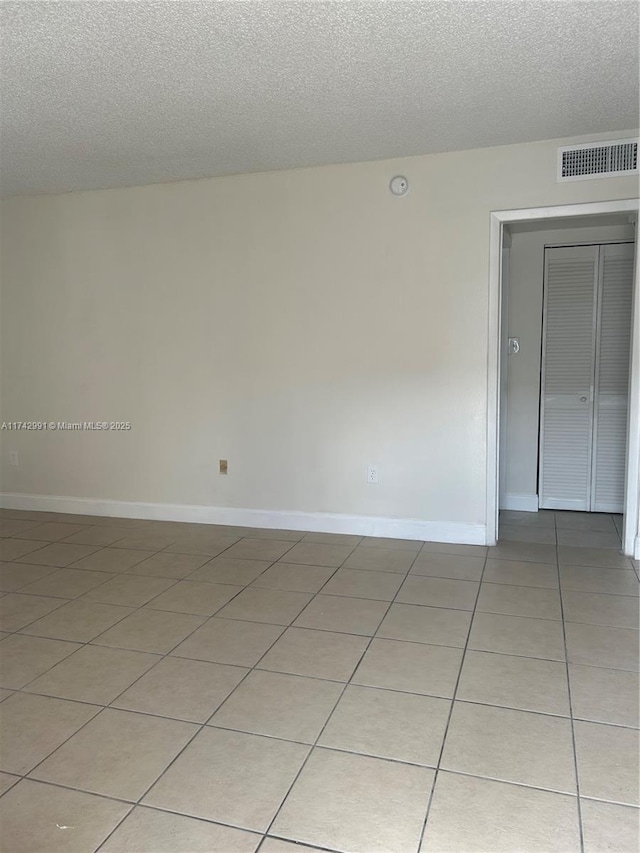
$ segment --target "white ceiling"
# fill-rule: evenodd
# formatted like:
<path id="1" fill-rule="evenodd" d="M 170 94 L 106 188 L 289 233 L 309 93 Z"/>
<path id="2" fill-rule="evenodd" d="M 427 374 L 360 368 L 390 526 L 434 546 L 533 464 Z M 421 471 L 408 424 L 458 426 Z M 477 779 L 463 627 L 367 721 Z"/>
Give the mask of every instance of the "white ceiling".
<path id="1" fill-rule="evenodd" d="M 67 191 L 445 151 L 632 128 L 638 125 L 638 3 L 621 0 L 578 2 L 571 0 L 380 2 L 212 2 L 131 2 L 12 2 L 5 0 L 0 5 L 2 36 L 2 181 L 6 193 Z"/>

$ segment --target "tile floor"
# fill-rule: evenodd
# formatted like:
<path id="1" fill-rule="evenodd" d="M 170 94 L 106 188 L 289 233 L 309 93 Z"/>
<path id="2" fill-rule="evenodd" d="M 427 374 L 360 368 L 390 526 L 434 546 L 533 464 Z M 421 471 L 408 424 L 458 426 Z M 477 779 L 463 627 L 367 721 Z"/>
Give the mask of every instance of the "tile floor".
<path id="1" fill-rule="evenodd" d="M 315 850 L 366 853 L 637 851 L 638 845 L 638 565 L 620 554 L 620 518 L 560 512 L 503 513 L 500 544 L 495 548 L 3 510 L 0 514 L 0 734 L 1 848 L 9 853 L 291 853 Z"/>

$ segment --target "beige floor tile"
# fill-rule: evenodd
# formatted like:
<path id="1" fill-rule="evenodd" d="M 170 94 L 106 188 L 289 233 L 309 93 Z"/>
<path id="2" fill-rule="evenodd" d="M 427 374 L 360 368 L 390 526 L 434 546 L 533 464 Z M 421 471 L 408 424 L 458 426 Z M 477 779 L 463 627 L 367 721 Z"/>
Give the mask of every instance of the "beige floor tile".
<path id="1" fill-rule="evenodd" d="M 473 610 L 478 592 L 479 584 L 475 582 L 437 577 L 410 576 L 406 578 L 396 599 L 398 603 L 414 604 L 463 610 Z"/>
<path id="2" fill-rule="evenodd" d="M 202 555 L 212 558 L 224 552 L 235 543 L 239 541 L 240 535 L 228 535 L 220 533 L 211 533 L 204 535 L 198 535 L 182 537 L 176 540 L 176 542 L 165 549 L 168 552 Z"/>
<path id="3" fill-rule="evenodd" d="M 21 777 L 16 775 L 0 772 L 0 796 L 10 789 L 14 785 L 19 782 Z M 3 835 L 2 826 L 0 826 L 0 843 L 3 843 Z"/>
<path id="4" fill-rule="evenodd" d="M 504 541 L 500 541 L 497 546 L 490 547 L 488 551 L 488 559 L 503 559 L 528 562 L 547 563 L 556 566 L 556 546 L 552 544 L 535 543 Z"/>
<path id="5" fill-rule="evenodd" d="M 254 853 L 261 839 L 260 835 L 196 819 L 143 807 L 136 807 L 100 849 L 100 853 Z"/>
<path id="6" fill-rule="evenodd" d="M 574 724 L 578 773 L 581 796 L 606 800 L 635 805 L 639 805 L 640 747 L 638 730 L 577 720 Z"/>
<path id="7" fill-rule="evenodd" d="M 545 526 L 523 525 L 517 524 L 501 523 L 499 526 L 499 534 L 500 542 L 522 542 L 527 543 L 556 544 L 556 532 L 554 528 Z"/>
<path id="8" fill-rule="evenodd" d="M 35 779 L 56 783 L 90 792 L 136 801 L 160 775 L 198 729 L 191 723 L 106 708 L 43 762 L 31 775 Z"/>
<path id="9" fill-rule="evenodd" d="M 228 604 L 219 611 L 217 615 L 225 618 L 282 625 L 289 625 L 301 612 L 312 598 L 311 594 L 288 591 L 258 588 L 251 587 L 243 590 Z"/>
<path id="10" fill-rule="evenodd" d="M 639 657 L 639 632 L 625 628 L 619 628 L 567 622 L 565 625 L 568 659 L 570 663 L 638 671 Z"/>
<path id="11" fill-rule="evenodd" d="M 204 622 L 206 617 L 177 613 L 170 613 L 146 609 L 135 611 L 94 639 L 94 644 L 161 654 L 166 654 Z"/>
<path id="12" fill-rule="evenodd" d="M 300 541 L 306 533 L 301 531 L 273 528 L 231 527 L 227 527 L 228 530 L 236 530 L 240 531 L 239 535 L 245 538 L 254 538 L 294 542 Z"/>
<path id="13" fill-rule="evenodd" d="M 38 550 L 17 558 L 17 562 L 25 562 L 30 564 L 54 566 L 63 568 L 87 556 L 97 550 L 96 546 L 84 545 L 78 545 L 62 543 L 55 543 L 46 545 Z"/>
<path id="14" fill-rule="evenodd" d="M 612 516 L 608 514 L 591 513 L 574 511 L 556 511 L 556 527 L 560 530 L 615 532 L 616 528 Z"/>
<path id="15" fill-rule="evenodd" d="M 580 839 L 577 803 L 575 797 L 477 778 L 441 772 L 438 777 L 420 853 L 515 853 L 520 850 L 529 853 L 580 853 Z M 464 808 L 464 820 L 461 820 L 461 808 Z"/>
<path id="16" fill-rule="evenodd" d="M 354 547 L 362 542 L 363 537 L 358 535 L 343 534 L 325 533 L 320 532 L 316 533 L 311 532 L 303 535 L 301 541 L 321 544 L 340 545 Z"/>
<path id="17" fill-rule="evenodd" d="M 442 768 L 455 771 L 575 794 L 576 784 L 570 719 L 496 707 L 456 702 L 453 709 L 441 762 Z"/>
<path id="18" fill-rule="evenodd" d="M 74 643 L 15 634 L 4 638 L 0 643 L 0 682 L 3 687 L 17 689 L 21 688 L 65 658 L 74 653 L 80 646 Z"/>
<path id="19" fill-rule="evenodd" d="M 281 562 L 332 567 L 337 567 L 342 565 L 353 549 L 351 546 L 323 544 L 308 542 L 301 542 L 296 544 L 281 557 Z"/>
<path id="20" fill-rule="evenodd" d="M 560 529 L 557 532 L 557 541 L 560 546 L 567 546 L 588 547 L 602 549 L 613 549 L 620 550 L 621 545 L 620 538 L 615 530 L 610 532 L 590 531 L 584 531 Z"/>
<path id="21" fill-rule="evenodd" d="M 457 694 L 458 699 L 479 703 L 504 706 L 550 714 L 569 715 L 569 703 L 566 664 L 561 662 L 468 650 L 465 658 Z"/>
<path id="22" fill-rule="evenodd" d="M 640 686 L 638 673 L 625 671 L 570 664 L 569 671 L 571 685 L 573 713 L 575 717 L 592 721 L 636 727 L 640 726 L 639 711 Z"/>
<path id="23" fill-rule="evenodd" d="M 29 594 L 55 596 L 68 599 L 74 599 L 99 586 L 115 576 L 114 574 L 95 571 L 91 572 L 64 568 L 47 575 L 24 588 L 22 591 Z"/>
<path id="24" fill-rule="evenodd" d="M 374 639 L 352 678 L 353 683 L 365 686 L 377 687 L 448 698 L 453 696 L 462 658 L 462 650 L 454 648 L 383 639 Z"/>
<path id="25" fill-rule="evenodd" d="M 57 513 L 42 511 L 18 510 L 3 509 L 2 511 L 3 517 L 24 520 L 31 520 L 34 524 L 48 521 L 53 521 L 58 520 L 59 513 Z"/>
<path id="26" fill-rule="evenodd" d="M 0 559 L 4 561 L 12 561 L 22 557 L 30 553 L 34 553 L 46 546 L 44 542 L 38 541 L 8 538 L 0 540 Z M 35 561 L 36 565 L 40 561 Z"/>
<path id="27" fill-rule="evenodd" d="M 64 604 L 64 599 L 16 593 L 9 593 L 0 598 L 0 628 L 7 632 L 17 631 Z"/>
<path id="28" fill-rule="evenodd" d="M 608 803 L 582 799 L 581 804 L 582 821 L 585 853 L 637 853 L 640 846 L 640 814 L 636 808 Z"/>
<path id="29" fill-rule="evenodd" d="M 36 526 L 33 521 L 13 519 L 0 517 L 0 537 L 4 538 L 19 537 L 21 532 L 29 530 Z"/>
<path id="30" fill-rule="evenodd" d="M 158 552 L 132 567 L 128 572 L 129 574 L 168 578 L 181 579 L 200 567 L 209 559 L 207 556 L 169 553 L 170 552 Z"/>
<path id="31" fill-rule="evenodd" d="M 178 612 L 204 616 L 210 616 L 219 610 L 239 592 L 244 588 L 235 586 L 209 583 L 202 583 L 191 581 L 179 581 L 165 592 L 149 601 L 147 607 L 162 611 Z"/>
<path id="32" fill-rule="evenodd" d="M 338 704 L 318 742 L 322 746 L 418 764 L 437 766 L 451 705 L 450 700 L 374 688 L 349 685 Z"/>
<path id="33" fill-rule="evenodd" d="M 189 580 L 203 582 L 227 584 L 242 586 L 248 585 L 262 574 L 271 565 L 269 561 L 235 559 L 224 556 L 220 556 L 211 560 L 201 567 L 189 574 Z"/>
<path id="34" fill-rule="evenodd" d="M 209 722 L 210 725 L 307 743 L 313 743 L 317 737 L 335 705 L 343 689 L 343 685 L 339 683 L 272 672 L 253 671 L 224 703 Z"/>
<path id="35" fill-rule="evenodd" d="M 412 551 L 398 548 L 394 549 L 358 546 L 343 563 L 345 568 L 373 571 L 391 572 L 395 573 L 406 574 L 416 558 L 416 554 Z"/>
<path id="36" fill-rule="evenodd" d="M 630 560 L 613 548 L 578 547 L 566 545 L 558 545 L 558 561 L 560 566 L 568 565 L 589 566 L 609 568 L 631 569 Z"/>
<path id="37" fill-rule="evenodd" d="M 638 596 L 640 592 L 640 585 L 637 577 L 632 570 L 599 568 L 595 567 L 575 566 L 560 566 L 560 576 L 563 592 L 567 590 L 618 595 L 631 595 Z"/>
<path id="38" fill-rule="evenodd" d="M 555 527 L 555 522 L 556 512 L 551 510 L 540 510 L 535 512 L 531 512 L 508 510 L 500 510 L 500 523 L 523 524 L 528 524 L 536 526 L 546 526 Z"/>
<path id="39" fill-rule="evenodd" d="M 23 628 L 21 632 L 29 635 L 83 643 L 89 642 L 105 630 L 132 612 L 132 608 L 103 604 L 86 600 L 74 600 L 67 603 L 40 619 Z"/>
<path id="40" fill-rule="evenodd" d="M 384 537 L 379 537 L 365 536 L 362 541 L 361 545 L 365 547 L 376 548 L 380 548 L 388 550 L 402 550 L 417 554 L 425 542 L 418 540 Z"/>
<path id="41" fill-rule="evenodd" d="M 342 568 L 337 571 L 322 590 L 323 594 L 372 599 L 384 601 L 391 601 L 402 584 L 403 579 L 402 575 L 382 572 L 369 572 Z"/>
<path id="42" fill-rule="evenodd" d="M 39 540 L 51 542 L 59 541 L 75 534 L 80 533 L 86 529 L 84 525 L 70 524 L 53 522 L 49 522 L 30 527 L 28 530 L 21 534 L 21 538 L 28 540 Z M 81 544 L 94 544 L 92 543 L 78 543 Z"/>
<path id="43" fill-rule="evenodd" d="M 465 556 L 473 556 L 485 558 L 488 550 L 486 546 L 462 544 L 432 542 L 426 541 L 423 545 L 420 553 L 424 555 L 425 553 Z"/>
<path id="44" fill-rule="evenodd" d="M 314 593 L 318 592 L 335 572 L 335 568 L 296 564 L 276 563 L 258 576 L 251 585 L 255 587 L 290 590 L 290 591 Z"/>
<path id="45" fill-rule="evenodd" d="M 306 843 L 354 853 L 404 853 L 417 849 L 434 775 L 433 770 L 374 758 L 322 749 L 315 749 L 289 794 L 271 829 L 273 834 Z"/>
<path id="46" fill-rule="evenodd" d="M 565 660 L 565 650 L 562 623 L 557 621 L 476 612 L 469 639 L 469 648 L 477 650 L 555 660 Z"/>
<path id="47" fill-rule="evenodd" d="M 164 533 L 160 531 L 148 530 L 150 531 L 135 531 L 131 532 L 125 537 L 117 542 L 115 547 L 138 550 L 158 551 L 174 544 L 179 537 L 179 533 Z"/>
<path id="48" fill-rule="evenodd" d="M 225 552 L 225 556 L 230 558 L 245 559 L 252 559 L 272 562 L 278 560 L 291 549 L 292 545 L 291 541 L 284 541 L 254 538 L 245 538 L 233 545 Z"/>
<path id="49" fill-rule="evenodd" d="M 25 779 L 11 789 L 0 801 L 1 838 L 3 848 L 11 853 L 84 853 L 95 850 L 127 813 L 130 808 L 128 804 L 81 792 L 62 788 Z"/>
<path id="50" fill-rule="evenodd" d="M 289 628 L 259 663 L 261 669 L 347 682 L 355 669 L 368 643 L 368 639 L 360 636 L 305 629 Z"/>
<path id="51" fill-rule="evenodd" d="M 24 776 L 101 710 L 96 706 L 16 692 L 0 705 L 0 766 L 2 770 Z"/>
<path id="52" fill-rule="evenodd" d="M 73 544 L 80 544 L 95 545 L 103 547 L 116 543 L 130 534 L 130 528 L 102 525 L 94 525 L 96 526 L 83 527 L 80 531 L 70 535 L 63 540 Z"/>
<path id="53" fill-rule="evenodd" d="M 131 651 L 95 646 L 83 646 L 74 655 L 58 664 L 31 683 L 27 689 L 31 692 L 99 704 L 108 704 L 159 660 L 158 656 Z"/>
<path id="54" fill-rule="evenodd" d="M 55 571 L 55 567 L 36 566 L 12 563 L 0 564 L 0 592 L 12 592 L 17 591 L 42 577 Z"/>
<path id="55" fill-rule="evenodd" d="M 254 665 L 274 643 L 283 632 L 283 628 L 279 626 L 212 618 L 176 648 L 172 654 L 180 657 L 250 667 Z"/>
<path id="56" fill-rule="evenodd" d="M 269 825 L 308 753 L 308 746 L 248 734 L 207 727 L 202 730 L 145 797 L 143 802 L 193 816 L 231 824 L 242 828 L 264 831 Z"/>
<path id="57" fill-rule="evenodd" d="M 162 660 L 113 702 L 114 707 L 190 721 L 204 723 L 248 672 L 245 668 L 236 667 L 180 658 L 168 657 Z"/>
<path id="58" fill-rule="evenodd" d="M 104 571 L 116 573 L 122 573 L 152 555 L 153 551 L 148 551 L 119 548 L 111 548 L 107 547 L 99 550 L 73 563 L 72 568 L 96 571 Z"/>
<path id="59" fill-rule="evenodd" d="M 467 556 L 463 555 L 446 553 L 434 553 L 427 551 L 422 551 L 416 559 L 411 568 L 410 575 L 418 575 L 430 577 L 448 578 L 467 581 L 479 581 L 482 575 L 485 558 L 471 555 Z"/>
<path id="60" fill-rule="evenodd" d="M 171 579 L 126 575 L 119 575 L 85 594 L 84 598 L 104 603 L 135 607 L 139 607 L 152 600 L 177 582 Z"/>
<path id="61" fill-rule="evenodd" d="M 501 584 L 552 589 L 558 589 L 558 572 L 556 566 L 543 563 L 503 560 L 487 559 L 483 579 L 487 583 Z"/>
<path id="62" fill-rule="evenodd" d="M 610 595 L 575 591 L 568 590 L 563 593 L 564 616 L 567 621 L 593 624 L 598 625 L 636 629 L 640 628 L 640 598 L 633 596 Z"/>
<path id="63" fill-rule="evenodd" d="M 472 614 L 465 611 L 393 603 L 378 630 L 377 636 L 389 639 L 404 640 L 464 648 L 467 638 Z"/>
<path id="64" fill-rule="evenodd" d="M 291 842 L 267 836 L 263 842 L 259 853 L 317 853 L 318 848 L 312 848 L 295 842 Z"/>
<path id="65" fill-rule="evenodd" d="M 477 611 L 482 612 L 555 620 L 561 620 L 560 596 L 558 591 L 554 589 L 537 588 L 502 584 L 482 583 L 477 605 Z"/>
<path id="66" fill-rule="evenodd" d="M 294 626 L 323 630 L 371 636 L 375 633 L 388 608 L 388 602 L 338 596 L 332 596 L 320 594 L 316 596 L 295 621 Z"/>

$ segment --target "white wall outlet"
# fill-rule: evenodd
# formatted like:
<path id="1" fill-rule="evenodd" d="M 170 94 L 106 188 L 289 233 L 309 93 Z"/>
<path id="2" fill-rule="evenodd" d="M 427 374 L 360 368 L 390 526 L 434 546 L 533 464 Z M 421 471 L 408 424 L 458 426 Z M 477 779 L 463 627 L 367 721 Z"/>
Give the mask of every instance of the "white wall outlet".
<path id="1" fill-rule="evenodd" d="M 378 484 L 379 480 L 378 467 L 375 465 L 369 465 L 367 469 L 367 483 L 372 484 Z"/>
<path id="2" fill-rule="evenodd" d="M 14 467 L 19 467 L 19 457 L 17 451 L 9 451 L 9 464 Z"/>

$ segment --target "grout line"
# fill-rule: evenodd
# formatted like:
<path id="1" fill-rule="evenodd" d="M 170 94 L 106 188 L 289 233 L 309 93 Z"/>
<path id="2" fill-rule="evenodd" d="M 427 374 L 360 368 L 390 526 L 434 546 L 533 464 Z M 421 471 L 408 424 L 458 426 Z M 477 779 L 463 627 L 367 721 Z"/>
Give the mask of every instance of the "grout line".
<path id="1" fill-rule="evenodd" d="M 580 794 L 580 788 L 575 731 L 569 663 L 569 657 L 566 634 L 562 589 L 560 589 L 560 605 L 562 620 L 562 633 L 565 652 L 565 661 L 568 697 L 570 717 L 571 737 L 577 800 L 577 811 L 579 838 L 581 852 L 584 853 L 584 837 L 582 816 Z M 560 568 L 558 561 L 557 568 L 559 586 L 560 584 Z"/>
<path id="2" fill-rule="evenodd" d="M 350 684 L 353 677 L 372 644 L 375 634 L 379 629 L 391 608 L 404 584 L 404 580 L 380 618 L 375 632 L 369 637 L 366 645 L 352 670 L 348 681 L 344 683 L 343 689 L 339 693 L 338 697 L 300 767 L 287 790 L 265 832 L 265 837 L 269 833 L 289 796 L 317 746 L 324 732 Z M 418 551 L 412 559 L 404 579 L 406 579 L 420 552 Z M 343 563 L 352 555 L 354 548 Z"/>
<path id="3" fill-rule="evenodd" d="M 433 781 L 420 836 L 418 846 L 418 851 L 422 848 L 432 805 L 442 760 L 458 691 L 466 655 L 475 618 L 477 605 L 479 598 L 482 581 L 486 567 L 488 556 L 486 556 L 475 601 L 474 609 L 472 614 L 462 655 L 448 715 L 444 730 L 442 741 L 436 766 Z"/>

